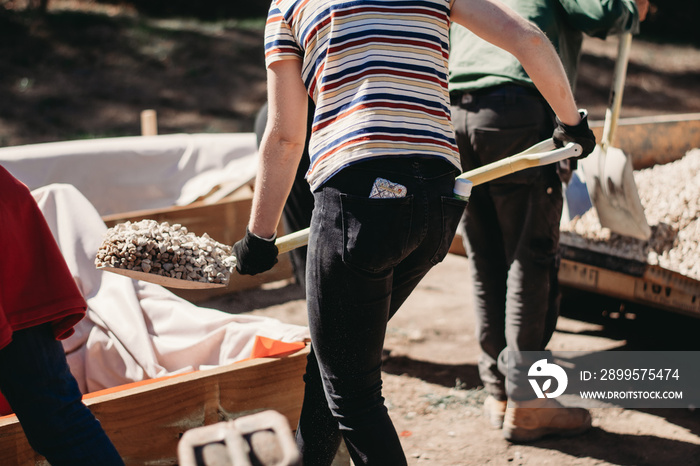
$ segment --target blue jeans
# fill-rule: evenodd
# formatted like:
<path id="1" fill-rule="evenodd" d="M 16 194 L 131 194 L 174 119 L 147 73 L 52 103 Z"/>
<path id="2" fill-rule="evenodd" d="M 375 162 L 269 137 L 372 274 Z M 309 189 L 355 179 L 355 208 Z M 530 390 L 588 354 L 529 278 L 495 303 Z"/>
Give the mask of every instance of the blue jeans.
<path id="1" fill-rule="evenodd" d="M 30 444 L 34 450 L 45 457 L 51 465 L 96 466 L 124 465 L 123 461 L 96 418 L 81 400 L 81 394 L 76 381 L 70 372 L 62 345 L 54 337 L 50 323 L 14 332 L 12 342 L 0 351 L 0 390 L 6 398 L 16 414 Z"/>
<path id="2" fill-rule="evenodd" d="M 562 184 L 559 173 L 567 168 L 550 165 L 521 171 L 473 188 L 463 223 L 465 232 L 464 243 L 468 256 L 474 290 L 479 339 L 482 351 L 479 362 L 479 373 L 486 390 L 499 399 L 513 398 L 520 400 L 534 398 L 534 393 L 527 380 L 527 372 L 532 361 L 522 361 L 508 369 L 508 351 L 514 351 L 514 362 L 523 351 L 543 351 L 553 333 L 559 313 L 558 264 L 559 226 L 563 204 Z M 554 127 L 553 116 L 546 102 L 535 92 L 519 86 L 509 85 L 453 99 L 452 111 L 463 168 L 467 171 L 515 154 L 552 135 Z"/>
<path id="3" fill-rule="evenodd" d="M 312 347 L 307 363 L 305 396 L 297 433 L 297 443 L 302 453 L 304 464 L 317 466 L 330 465 L 342 437 L 355 464 L 391 466 L 406 464 L 406 459 L 382 398 L 381 358 L 387 323 L 427 272 L 446 256 L 466 203 L 452 197 L 456 168 L 443 160 L 408 157 L 362 162 L 343 169 L 314 194 L 315 198 L 307 260 L 307 304 Z M 402 198 L 372 199 L 368 197 L 373 183 L 378 176 L 406 186 L 408 195 Z"/>

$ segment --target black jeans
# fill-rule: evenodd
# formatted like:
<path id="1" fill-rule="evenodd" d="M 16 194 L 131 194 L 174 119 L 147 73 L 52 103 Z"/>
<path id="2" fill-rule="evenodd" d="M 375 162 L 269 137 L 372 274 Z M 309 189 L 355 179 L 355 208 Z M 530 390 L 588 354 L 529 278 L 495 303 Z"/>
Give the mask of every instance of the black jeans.
<path id="1" fill-rule="evenodd" d="M 526 380 L 530 361 L 521 361 L 520 365 L 507 368 L 507 351 L 543 351 L 553 332 L 559 312 L 558 263 L 559 226 L 563 204 L 562 185 L 556 165 L 529 169 L 474 187 L 463 223 L 465 247 L 467 251 L 474 289 L 474 305 L 478 320 L 478 336 L 482 351 L 479 363 L 480 376 L 487 390 L 498 399 L 505 399 L 507 395 L 516 399 L 534 398 L 534 392 Z M 554 128 L 553 115 L 548 105 L 536 92 L 519 86 L 508 85 L 454 99 L 452 111 L 463 168 L 467 171 L 517 153 L 551 136 Z M 507 388 L 505 381 L 508 374 L 509 383 Z"/>
<path id="2" fill-rule="evenodd" d="M 345 168 L 315 193 L 315 205 L 311 225 L 307 267 L 307 299 L 312 348 L 307 364 L 305 397 L 297 434 L 297 442 L 306 465 L 321 466 L 330 464 L 343 437 L 355 465 L 393 465 L 407 464 L 398 436 L 388 415 L 381 392 L 381 358 L 387 322 L 429 270 L 447 254 L 466 203 L 452 197 L 456 169 L 444 160 L 407 157 L 364 162 Z M 407 187 L 406 198 L 372 199 L 368 197 L 373 183 L 378 176 Z"/>

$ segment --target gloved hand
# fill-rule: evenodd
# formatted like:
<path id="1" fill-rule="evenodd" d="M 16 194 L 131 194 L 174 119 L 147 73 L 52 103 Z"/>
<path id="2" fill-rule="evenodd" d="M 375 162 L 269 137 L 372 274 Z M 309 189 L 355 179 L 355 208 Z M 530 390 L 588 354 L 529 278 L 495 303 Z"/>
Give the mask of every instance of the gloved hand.
<path id="1" fill-rule="evenodd" d="M 581 117 L 580 123 L 574 126 L 567 125 L 561 122 L 557 116 L 556 121 L 557 124 L 552 137 L 556 147 L 562 147 L 571 142 L 578 143 L 582 148 L 582 154 L 575 159 L 583 159 L 595 150 L 596 142 L 593 132 L 589 129 L 587 118 L 588 114 L 586 110 L 578 110 Z"/>
<path id="2" fill-rule="evenodd" d="M 236 268 L 239 273 L 245 275 L 253 275 L 264 272 L 271 269 L 278 261 L 278 249 L 273 240 L 266 240 L 253 234 L 246 228 L 246 236 L 233 245 L 233 252 L 237 260 Z"/>

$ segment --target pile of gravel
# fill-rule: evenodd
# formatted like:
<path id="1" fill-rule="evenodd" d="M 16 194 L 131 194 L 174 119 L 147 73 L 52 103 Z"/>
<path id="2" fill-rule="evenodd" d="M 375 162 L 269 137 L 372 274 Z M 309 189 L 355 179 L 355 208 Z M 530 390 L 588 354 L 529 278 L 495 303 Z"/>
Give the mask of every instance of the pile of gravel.
<path id="1" fill-rule="evenodd" d="M 201 236 L 195 235 L 179 224 L 159 223 L 153 220 L 143 220 L 138 222 L 127 222 L 116 225 L 108 230 L 97 254 L 95 262 L 98 267 L 106 266 L 143 272 L 179 279 L 205 283 L 226 284 L 235 265 L 235 259 L 230 246 L 219 243 L 209 237 L 206 233 Z"/>
<path id="2" fill-rule="evenodd" d="M 618 235 L 601 226 L 595 208 L 561 226 L 561 243 L 660 266 L 700 281 L 700 149 L 692 149 L 682 159 L 669 163 L 635 171 L 634 176 L 647 220 L 652 230 L 651 238 L 645 241 Z"/>

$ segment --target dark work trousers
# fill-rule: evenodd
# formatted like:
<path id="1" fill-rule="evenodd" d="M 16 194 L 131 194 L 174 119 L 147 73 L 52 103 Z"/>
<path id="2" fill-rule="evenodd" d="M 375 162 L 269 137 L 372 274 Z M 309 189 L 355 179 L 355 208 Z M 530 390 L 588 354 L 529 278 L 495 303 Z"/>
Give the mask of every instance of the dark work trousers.
<path id="1" fill-rule="evenodd" d="M 407 156 L 398 158 L 361 162 L 345 168 L 316 191 L 307 261 L 307 302 L 312 351 L 307 361 L 305 397 L 297 432 L 297 443 L 302 453 L 304 464 L 316 466 L 330 465 L 340 442 L 343 438 L 355 465 L 399 466 L 407 463 L 399 439 L 385 407 L 382 395 L 381 358 L 387 323 L 428 271 L 446 256 L 467 203 L 452 197 L 454 178 L 458 173 L 452 165 L 442 160 Z M 407 197 L 374 199 L 369 197 L 373 183 L 379 177 L 407 187 Z"/>
<path id="2" fill-rule="evenodd" d="M 478 321 L 477 331 L 482 352 L 479 362 L 480 377 L 488 392 L 502 401 L 508 397 L 518 400 L 536 397 L 526 378 L 531 361 L 521 355 L 522 351 L 543 351 L 554 330 L 559 311 L 558 266 L 559 225 L 563 206 L 562 185 L 556 164 L 524 170 L 475 187 L 462 222 L 464 239 L 474 291 L 474 306 Z M 553 115 L 547 103 L 535 91 L 519 86 L 507 85 L 476 93 L 452 96 L 452 113 L 464 172 L 515 154 L 540 141 L 551 137 L 554 126 Z M 513 361 L 520 361 L 508 370 L 508 351 Z"/>

